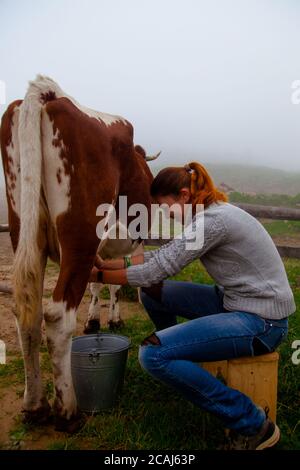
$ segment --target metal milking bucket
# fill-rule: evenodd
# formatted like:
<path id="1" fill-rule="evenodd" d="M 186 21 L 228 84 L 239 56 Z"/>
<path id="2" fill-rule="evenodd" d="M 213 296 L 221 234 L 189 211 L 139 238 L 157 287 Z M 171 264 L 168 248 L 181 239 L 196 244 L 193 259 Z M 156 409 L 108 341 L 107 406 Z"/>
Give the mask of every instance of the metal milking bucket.
<path id="1" fill-rule="evenodd" d="M 99 333 L 99 334 L 75 337 L 72 341 L 71 364 L 72 375 L 78 406 L 81 410 L 89 413 L 98 412 L 102 410 L 112 408 L 115 404 L 118 397 L 121 392 L 124 381 L 124 376 L 130 343 L 130 339 L 124 336 L 106 333 Z"/>

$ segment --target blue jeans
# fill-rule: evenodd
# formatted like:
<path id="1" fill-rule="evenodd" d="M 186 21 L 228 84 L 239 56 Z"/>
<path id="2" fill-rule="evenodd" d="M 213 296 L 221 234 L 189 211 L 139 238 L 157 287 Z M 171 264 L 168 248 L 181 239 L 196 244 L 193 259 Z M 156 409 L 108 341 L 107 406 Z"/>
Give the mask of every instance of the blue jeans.
<path id="1" fill-rule="evenodd" d="M 255 314 L 244 311 L 229 311 L 223 308 L 223 293 L 215 286 L 166 280 L 163 284 L 160 301 L 142 291 L 142 303 L 156 327 L 155 335 L 158 339 L 158 345 L 150 344 L 139 346 L 139 360 L 142 367 L 155 378 L 172 387 L 193 403 L 219 417 L 227 428 L 234 429 L 244 435 L 255 435 L 265 420 L 265 413 L 252 402 L 250 398 L 238 391 L 230 388 L 197 364 L 199 362 L 224 360 L 246 356 L 253 356 L 273 351 L 287 335 L 288 325 L 287 318 L 280 320 L 267 320 Z M 184 317 L 190 320 L 176 325 L 176 316 Z"/>

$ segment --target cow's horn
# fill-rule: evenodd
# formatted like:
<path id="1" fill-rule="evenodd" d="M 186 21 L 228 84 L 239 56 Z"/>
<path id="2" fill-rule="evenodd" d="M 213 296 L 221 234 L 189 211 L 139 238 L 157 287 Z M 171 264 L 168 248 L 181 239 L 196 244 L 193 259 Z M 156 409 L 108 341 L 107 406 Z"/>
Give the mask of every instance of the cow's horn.
<path id="1" fill-rule="evenodd" d="M 161 151 L 159 152 L 155 155 L 151 156 L 146 156 L 145 159 L 147 161 L 152 161 L 158 158 L 161 153 Z"/>

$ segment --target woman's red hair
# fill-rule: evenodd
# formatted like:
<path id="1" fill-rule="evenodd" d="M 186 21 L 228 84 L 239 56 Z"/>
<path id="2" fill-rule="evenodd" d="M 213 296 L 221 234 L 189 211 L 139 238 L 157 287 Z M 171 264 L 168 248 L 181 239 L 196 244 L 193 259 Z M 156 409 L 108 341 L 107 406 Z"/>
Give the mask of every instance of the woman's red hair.
<path id="1" fill-rule="evenodd" d="M 192 205 L 203 204 L 205 208 L 214 202 L 221 201 L 228 202 L 228 198 L 226 194 L 218 190 L 209 174 L 203 165 L 197 162 L 192 162 L 182 167 L 168 167 L 160 171 L 153 181 L 151 187 L 151 193 L 152 197 L 172 195 L 178 196 L 181 189 L 188 187 L 191 193 Z"/>

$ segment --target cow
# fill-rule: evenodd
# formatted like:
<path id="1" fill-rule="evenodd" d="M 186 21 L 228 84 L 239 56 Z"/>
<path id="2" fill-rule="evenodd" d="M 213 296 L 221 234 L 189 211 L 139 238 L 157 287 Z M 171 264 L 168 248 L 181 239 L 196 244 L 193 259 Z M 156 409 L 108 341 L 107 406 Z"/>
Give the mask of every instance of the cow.
<path id="1" fill-rule="evenodd" d="M 99 246 L 103 242 L 97 237 L 96 226 L 100 219 L 96 214 L 97 207 L 103 203 L 113 204 L 118 210 L 118 195 L 127 195 L 128 205 L 138 202 L 150 207 L 150 185 L 153 178 L 146 161 L 145 151 L 139 146 L 134 146 L 133 127 L 129 121 L 121 117 L 98 112 L 80 105 L 75 99 L 65 93 L 55 81 L 48 77 L 39 75 L 30 83 L 24 100 L 17 100 L 10 104 L 2 117 L 1 128 L 1 149 L 5 178 L 11 240 L 14 253 L 13 273 L 14 311 L 24 360 L 25 376 L 25 387 L 23 405 L 23 421 L 31 423 L 42 423 L 47 422 L 51 412 L 42 384 L 39 361 L 42 322 L 44 318 L 48 350 L 52 361 L 55 396 L 52 410 L 57 430 L 74 432 L 81 423 L 71 376 L 71 353 L 72 335 L 76 326 L 76 312 L 86 288 Z M 43 311 L 42 306 L 43 278 L 48 257 L 60 266 L 57 282 L 51 299 Z M 136 248 L 138 242 L 128 238 L 116 252 L 116 256 L 127 253 Z"/>

